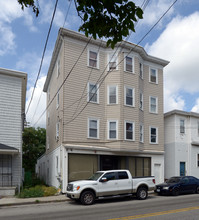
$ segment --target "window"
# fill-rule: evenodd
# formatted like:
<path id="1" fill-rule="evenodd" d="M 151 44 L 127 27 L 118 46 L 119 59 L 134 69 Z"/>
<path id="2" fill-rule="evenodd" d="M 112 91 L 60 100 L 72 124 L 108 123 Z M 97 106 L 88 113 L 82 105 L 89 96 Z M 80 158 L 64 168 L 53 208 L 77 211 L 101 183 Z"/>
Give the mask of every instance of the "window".
<path id="1" fill-rule="evenodd" d="M 88 102 L 99 103 L 99 95 L 98 84 L 96 85 L 97 84 L 88 83 Z"/>
<path id="2" fill-rule="evenodd" d="M 116 175 L 115 174 L 117 173 L 113 172 L 108 172 L 110 173 L 106 173 L 102 178 L 107 178 L 107 181 L 116 180 Z"/>
<path id="3" fill-rule="evenodd" d="M 157 144 L 158 142 L 158 129 L 155 127 L 150 127 L 150 143 L 153 144 Z"/>
<path id="4" fill-rule="evenodd" d="M 125 121 L 125 140 L 134 140 L 134 123 L 132 122 Z"/>
<path id="5" fill-rule="evenodd" d="M 140 142 L 141 142 L 143 143 L 144 141 L 143 131 L 144 132 L 143 126 L 144 125 L 140 124 L 140 140 L 139 138 Z"/>
<path id="6" fill-rule="evenodd" d="M 125 56 L 125 58 L 124 62 L 125 60 L 124 65 L 124 71 L 131 72 L 131 73 L 134 72 L 134 67 L 133 66 L 134 62 L 133 57 L 129 56 Z"/>
<path id="7" fill-rule="evenodd" d="M 117 86 L 108 86 L 108 104 L 117 104 Z"/>
<path id="8" fill-rule="evenodd" d="M 134 106 L 134 89 L 129 87 L 125 87 L 125 105 L 130 106 Z"/>
<path id="9" fill-rule="evenodd" d="M 140 61 L 139 66 L 139 74 L 141 79 L 143 79 L 143 65 Z"/>
<path id="10" fill-rule="evenodd" d="M 118 70 L 118 65 L 117 67 L 118 63 L 118 57 L 117 59 L 118 54 L 114 53 L 110 53 L 108 56 L 108 64 L 109 62 L 108 70 L 110 71 L 114 70 Z"/>
<path id="11" fill-rule="evenodd" d="M 157 108 L 157 97 L 151 97 L 150 95 L 150 112 L 153 113 L 158 113 Z"/>
<path id="12" fill-rule="evenodd" d="M 57 77 L 59 77 L 60 73 L 60 59 L 58 59 L 57 64 Z"/>
<path id="13" fill-rule="evenodd" d="M 180 121 L 180 133 L 183 134 L 185 133 L 185 122 L 182 118 Z"/>
<path id="14" fill-rule="evenodd" d="M 197 164 L 199 168 L 199 153 L 197 156 Z"/>
<path id="15" fill-rule="evenodd" d="M 127 172 L 123 171 L 119 172 L 118 173 L 118 179 L 128 179 L 129 178 Z"/>
<path id="16" fill-rule="evenodd" d="M 108 139 L 117 139 L 117 121 L 108 121 Z"/>
<path id="17" fill-rule="evenodd" d="M 140 92 L 140 103 L 139 107 L 142 111 L 143 109 L 143 94 L 144 93 Z"/>
<path id="18" fill-rule="evenodd" d="M 59 106 L 59 101 L 60 103 L 59 96 L 59 91 L 57 94 L 57 102 L 56 107 L 58 110 Z"/>
<path id="19" fill-rule="evenodd" d="M 56 125 L 56 139 L 58 142 L 59 138 L 59 128 L 60 130 L 59 126 L 59 122 L 57 122 Z"/>
<path id="20" fill-rule="evenodd" d="M 93 119 L 89 118 L 88 121 L 88 136 L 89 138 L 93 138 L 98 139 L 99 137 L 99 120 L 97 119 Z"/>
<path id="21" fill-rule="evenodd" d="M 150 68 L 150 82 L 158 84 L 156 83 L 158 83 L 157 70 L 158 69 Z"/>
<path id="22" fill-rule="evenodd" d="M 95 68 L 99 68 L 98 62 L 99 64 L 98 59 L 98 53 L 94 51 L 89 50 L 88 55 L 88 66 Z"/>

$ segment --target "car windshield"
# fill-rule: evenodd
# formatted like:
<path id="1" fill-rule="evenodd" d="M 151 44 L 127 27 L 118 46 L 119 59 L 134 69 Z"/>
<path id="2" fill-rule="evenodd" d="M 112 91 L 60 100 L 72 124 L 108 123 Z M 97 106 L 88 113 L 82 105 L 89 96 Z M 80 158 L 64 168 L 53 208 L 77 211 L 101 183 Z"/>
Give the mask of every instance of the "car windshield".
<path id="1" fill-rule="evenodd" d="M 176 183 L 180 182 L 181 178 L 179 177 L 174 177 L 170 178 L 167 182 L 168 183 Z"/>
<path id="2" fill-rule="evenodd" d="M 98 180 L 99 178 L 103 173 L 104 172 L 98 172 L 94 174 L 87 180 Z"/>

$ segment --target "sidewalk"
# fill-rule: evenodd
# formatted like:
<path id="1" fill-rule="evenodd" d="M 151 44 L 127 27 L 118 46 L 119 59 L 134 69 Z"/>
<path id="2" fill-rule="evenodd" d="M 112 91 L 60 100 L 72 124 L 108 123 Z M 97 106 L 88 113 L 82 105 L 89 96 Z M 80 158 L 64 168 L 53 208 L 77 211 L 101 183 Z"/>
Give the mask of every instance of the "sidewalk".
<path id="1" fill-rule="evenodd" d="M 30 204 L 46 203 L 53 202 L 59 202 L 68 201 L 69 199 L 64 195 L 58 195 L 54 196 L 45 197 L 29 198 L 23 198 L 9 197 L 5 197 L 1 198 L 0 196 L 0 207 L 5 206 L 21 205 Z"/>

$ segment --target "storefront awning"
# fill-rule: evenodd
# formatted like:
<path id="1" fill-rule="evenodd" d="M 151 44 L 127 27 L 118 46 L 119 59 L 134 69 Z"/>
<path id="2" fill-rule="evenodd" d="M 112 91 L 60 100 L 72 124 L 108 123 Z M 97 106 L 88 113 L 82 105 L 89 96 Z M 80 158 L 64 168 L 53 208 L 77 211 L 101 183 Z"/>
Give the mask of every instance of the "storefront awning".
<path id="1" fill-rule="evenodd" d="M 8 154 L 19 153 L 19 150 L 16 148 L 8 146 L 4 144 L 1 144 L 0 142 L 0 154 Z"/>

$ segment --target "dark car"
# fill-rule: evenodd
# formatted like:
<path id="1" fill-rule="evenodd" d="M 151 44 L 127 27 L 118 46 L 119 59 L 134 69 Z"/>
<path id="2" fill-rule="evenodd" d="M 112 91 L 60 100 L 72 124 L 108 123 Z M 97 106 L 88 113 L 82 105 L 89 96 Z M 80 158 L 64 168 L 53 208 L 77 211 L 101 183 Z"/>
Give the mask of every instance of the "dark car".
<path id="1" fill-rule="evenodd" d="M 157 184 L 154 191 L 159 194 L 162 195 L 171 195 L 176 196 L 180 194 L 193 193 L 199 193 L 199 179 L 196 178 L 192 176 L 175 176 L 177 177 L 172 177 L 165 182 L 167 183 Z"/>

